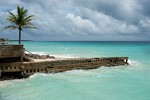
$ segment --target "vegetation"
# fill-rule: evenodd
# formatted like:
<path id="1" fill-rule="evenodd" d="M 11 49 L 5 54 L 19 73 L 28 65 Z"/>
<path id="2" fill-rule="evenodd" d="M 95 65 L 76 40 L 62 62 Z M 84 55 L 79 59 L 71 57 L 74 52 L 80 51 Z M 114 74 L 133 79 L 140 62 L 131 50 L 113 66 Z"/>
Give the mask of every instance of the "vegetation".
<path id="1" fill-rule="evenodd" d="M 0 45 L 3 44 L 9 44 L 7 43 L 11 40 L 8 39 L 0 38 Z"/>
<path id="2" fill-rule="evenodd" d="M 10 12 L 9 13 L 9 18 L 8 16 L 7 21 L 11 22 L 10 23 L 10 25 L 5 27 L 3 30 L 6 29 L 11 29 L 9 30 L 18 29 L 19 31 L 19 44 L 21 44 L 21 33 L 23 30 L 23 28 L 31 28 L 38 29 L 38 28 L 34 26 L 31 22 L 32 21 L 34 16 L 33 15 L 29 15 L 28 17 L 27 12 L 27 10 L 22 7 L 17 6 L 17 14 L 15 15 L 14 13 Z"/>
<path id="3" fill-rule="evenodd" d="M 5 41 L 5 39 L 4 38 L 0 38 L 0 41 Z"/>

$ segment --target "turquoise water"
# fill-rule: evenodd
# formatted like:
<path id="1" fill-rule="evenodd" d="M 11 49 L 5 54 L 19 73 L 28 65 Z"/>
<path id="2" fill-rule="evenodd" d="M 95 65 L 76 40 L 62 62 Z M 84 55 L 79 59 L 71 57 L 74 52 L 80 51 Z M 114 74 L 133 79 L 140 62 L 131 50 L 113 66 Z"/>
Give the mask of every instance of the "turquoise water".
<path id="1" fill-rule="evenodd" d="M 98 57 L 121 56 L 128 56 L 130 65 L 129 66 L 109 67 L 111 68 L 105 67 L 101 67 L 97 69 L 89 70 L 74 70 L 61 73 L 53 74 L 46 74 L 38 73 L 34 75 L 27 79 L 8 81 L 0 82 L 2 84 L 0 87 L 0 100 L 84 100 L 82 99 L 89 100 L 150 100 L 150 42 L 43 42 L 27 41 L 22 43 L 24 44 L 26 49 L 32 52 L 48 54 L 53 55 L 60 57 Z"/>

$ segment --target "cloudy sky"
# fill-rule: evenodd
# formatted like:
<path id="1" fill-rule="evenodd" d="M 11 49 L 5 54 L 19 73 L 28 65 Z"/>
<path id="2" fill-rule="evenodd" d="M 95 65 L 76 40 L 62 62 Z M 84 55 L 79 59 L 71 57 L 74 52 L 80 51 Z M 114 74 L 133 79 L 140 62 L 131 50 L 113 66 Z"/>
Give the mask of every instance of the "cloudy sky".
<path id="1" fill-rule="evenodd" d="M 35 15 L 35 19 L 33 22 L 36 26 L 40 28 L 40 30 L 29 29 L 25 29 L 22 33 L 22 38 L 30 40 L 37 40 L 60 41 L 115 41 L 150 41 L 150 0 L 0 0 L 0 30 L 5 26 L 9 24 L 6 20 L 8 16 L 8 10 L 15 13 L 17 4 L 24 7 L 24 8 L 28 9 L 28 14 L 32 14 Z M 16 30 L 8 31 L 10 30 L 5 30 L 0 32 L 0 37 L 12 39 L 18 39 L 18 31 Z"/>

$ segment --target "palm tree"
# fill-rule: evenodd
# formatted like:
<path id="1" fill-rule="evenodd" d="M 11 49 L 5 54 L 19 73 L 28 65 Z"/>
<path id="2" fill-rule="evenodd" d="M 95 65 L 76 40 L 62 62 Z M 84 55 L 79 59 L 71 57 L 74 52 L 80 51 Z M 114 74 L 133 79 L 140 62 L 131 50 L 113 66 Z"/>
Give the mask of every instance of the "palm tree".
<path id="1" fill-rule="evenodd" d="M 19 7 L 17 4 L 17 15 L 16 15 L 11 12 L 9 12 L 9 18 L 8 16 L 7 21 L 11 22 L 10 23 L 10 25 L 5 27 L 3 30 L 6 29 L 10 29 L 10 30 L 14 29 L 18 29 L 19 31 L 19 44 L 21 44 L 21 31 L 23 31 L 23 28 L 31 28 L 38 29 L 38 28 L 34 26 L 31 22 L 32 21 L 34 16 L 33 15 L 27 16 L 27 10 L 23 8 L 25 7 Z"/>

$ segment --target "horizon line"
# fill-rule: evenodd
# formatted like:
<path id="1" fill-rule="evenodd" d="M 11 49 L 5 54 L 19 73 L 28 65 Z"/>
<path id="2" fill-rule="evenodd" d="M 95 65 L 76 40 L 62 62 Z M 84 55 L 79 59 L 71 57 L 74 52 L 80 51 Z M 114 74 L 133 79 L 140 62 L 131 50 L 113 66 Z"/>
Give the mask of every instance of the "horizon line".
<path id="1" fill-rule="evenodd" d="M 54 40 L 56 41 L 52 40 L 20 40 L 23 41 L 35 41 L 36 43 L 36 41 L 49 42 L 150 42 L 150 39 L 149 41 L 145 40 L 146 41 L 142 40 L 138 40 L 132 41 L 128 40 L 126 41 L 122 40 L 124 41 L 114 40 L 85 40 L 87 41 L 83 40 L 71 40 L 73 41 L 67 40 Z M 18 40 L 9 40 L 12 41 L 20 41 Z"/>

